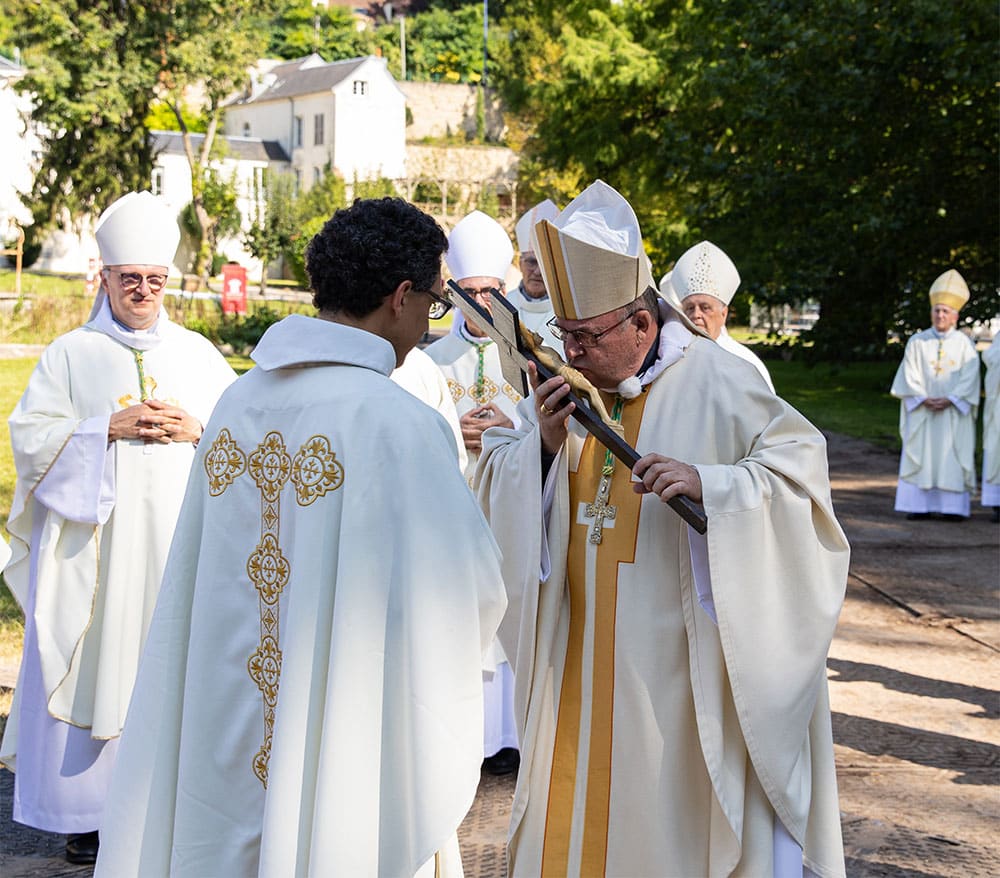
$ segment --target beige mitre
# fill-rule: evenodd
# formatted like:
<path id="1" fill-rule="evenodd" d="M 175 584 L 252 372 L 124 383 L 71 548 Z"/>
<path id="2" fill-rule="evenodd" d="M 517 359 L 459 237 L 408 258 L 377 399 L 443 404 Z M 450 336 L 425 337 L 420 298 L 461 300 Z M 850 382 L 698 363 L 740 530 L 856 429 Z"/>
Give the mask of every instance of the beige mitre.
<path id="1" fill-rule="evenodd" d="M 635 301 L 649 288 L 655 288 L 636 216 L 628 202 L 615 190 L 598 179 L 568 205 L 552 222 L 544 219 L 535 226 L 536 254 L 556 316 L 568 320 L 583 320 L 609 312 Z"/>
<path id="2" fill-rule="evenodd" d="M 956 270 L 950 269 L 938 277 L 931 286 L 929 293 L 930 302 L 932 307 L 939 304 L 945 305 L 959 311 L 969 301 L 970 293 L 967 285 L 961 274 Z"/>
<path id="3" fill-rule="evenodd" d="M 728 306 L 740 284 L 741 279 L 734 263 L 722 249 L 708 241 L 702 241 L 685 251 L 677 261 L 669 277 L 669 284 L 680 302 L 692 295 L 710 295 Z M 663 288 L 661 280 L 661 294 Z"/>
<path id="4" fill-rule="evenodd" d="M 535 252 L 535 244 L 533 235 L 535 226 L 543 219 L 551 221 L 555 220 L 559 213 L 559 209 L 549 198 L 522 213 L 515 226 L 515 235 L 519 253 Z"/>

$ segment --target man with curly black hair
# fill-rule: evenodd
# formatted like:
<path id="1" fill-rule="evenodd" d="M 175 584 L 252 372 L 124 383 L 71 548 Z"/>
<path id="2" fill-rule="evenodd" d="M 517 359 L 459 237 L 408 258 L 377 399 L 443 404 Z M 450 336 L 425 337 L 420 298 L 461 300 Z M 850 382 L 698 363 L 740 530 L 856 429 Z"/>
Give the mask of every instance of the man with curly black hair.
<path id="1" fill-rule="evenodd" d="M 475 797 L 483 751 L 482 659 L 506 604 L 495 544 L 458 468 L 453 434 L 443 418 L 387 377 L 427 329 L 428 316 L 446 311 L 440 269 L 446 238 L 432 218 L 399 199 L 364 200 L 336 213 L 307 247 L 307 263 L 319 319 L 295 314 L 268 329 L 253 355 L 257 365 L 220 399 L 198 450 L 126 726 L 102 833 L 97 875 L 461 875 L 456 830 Z"/>

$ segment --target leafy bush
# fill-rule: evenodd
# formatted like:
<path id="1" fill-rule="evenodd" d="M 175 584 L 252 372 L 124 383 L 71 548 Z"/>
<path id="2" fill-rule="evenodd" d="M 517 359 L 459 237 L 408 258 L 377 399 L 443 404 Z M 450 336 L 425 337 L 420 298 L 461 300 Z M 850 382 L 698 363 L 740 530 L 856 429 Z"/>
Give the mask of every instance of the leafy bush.
<path id="1" fill-rule="evenodd" d="M 230 345 L 235 353 L 247 354 L 255 347 L 264 333 L 270 326 L 279 321 L 286 315 L 270 308 L 265 307 L 258 309 L 244 317 L 237 315 L 223 315 L 218 327 L 217 332 L 219 342 Z"/>

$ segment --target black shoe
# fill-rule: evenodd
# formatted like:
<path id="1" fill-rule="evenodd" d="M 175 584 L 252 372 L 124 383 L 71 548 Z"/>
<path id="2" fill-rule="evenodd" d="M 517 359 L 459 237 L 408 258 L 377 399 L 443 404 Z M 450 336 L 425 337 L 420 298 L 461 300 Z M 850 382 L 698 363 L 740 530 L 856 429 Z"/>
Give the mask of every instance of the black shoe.
<path id="1" fill-rule="evenodd" d="M 519 750 L 512 748 L 503 748 L 494 755 L 486 758 L 483 763 L 483 768 L 490 774 L 496 776 L 506 775 L 514 772 L 518 770 L 520 759 Z"/>
<path id="2" fill-rule="evenodd" d="M 1000 523 L 1000 506 L 993 506 L 992 509 L 992 521 L 995 523 Z"/>
<path id="3" fill-rule="evenodd" d="M 79 834 L 69 834 L 67 838 L 65 855 L 68 862 L 72 864 L 83 865 L 92 865 L 96 862 L 99 845 L 99 836 L 97 830 L 91 832 Z"/>
<path id="4" fill-rule="evenodd" d="M 911 521 L 918 520 L 927 520 L 931 518 L 931 513 L 925 513 L 911 513 L 907 514 L 906 519 Z"/>
<path id="5" fill-rule="evenodd" d="M 943 521 L 950 522 L 961 522 L 965 521 L 966 517 L 961 515 L 955 514 L 942 514 L 941 517 Z"/>

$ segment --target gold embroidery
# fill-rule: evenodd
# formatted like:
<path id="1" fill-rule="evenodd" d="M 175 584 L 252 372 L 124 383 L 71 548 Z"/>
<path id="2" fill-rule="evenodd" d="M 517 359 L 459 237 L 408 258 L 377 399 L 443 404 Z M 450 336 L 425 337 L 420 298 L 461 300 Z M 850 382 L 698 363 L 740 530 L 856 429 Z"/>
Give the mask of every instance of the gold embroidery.
<path id="1" fill-rule="evenodd" d="M 228 429 L 221 429 L 203 460 L 211 496 L 219 496 L 240 476 L 248 471 L 261 494 L 261 538 L 247 560 L 246 572 L 258 595 L 260 642 L 247 661 L 247 672 L 261 693 L 263 704 L 263 742 L 251 761 L 255 776 L 267 787 L 276 708 L 281 678 L 282 656 L 280 645 L 280 597 L 290 579 L 291 567 L 280 546 L 280 493 L 290 479 L 294 485 L 296 500 L 303 507 L 343 485 L 344 469 L 325 436 L 315 435 L 303 444 L 293 458 L 287 452 L 282 435 L 275 431 L 269 432 L 248 458 L 233 439 Z"/>
<path id="2" fill-rule="evenodd" d="M 295 485 L 297 502 L 303 506 L 310 505 L 314 500 L 339 487 L 343 482 L 343 468 L 330 448 L 328 440 L 322 436 L 312 436 L 302 447 L 296 455 L 292 463 L 292 480 Z"/>
<path id="3" fill-rule="evenodd" d="M 213 496 L 217 496 L 224 492 L 234 479 L 244 473 L 246 469 L 246 457 L 233 440 L 228 429 L 222 429 L 212 444 L 203 461 L 204 466 L 209 482 L 209 493 Z"/>
<path id="4" fill-rule="evenodd" d="M 501 391 L 513 402 L 518 403 L 522 398 L 521 394 L 508 383 L 505 382 Z"/>
<path id="5" fill-rule="evenodd" d="M 474 387 L 468 388 L 467 393 L 480 405 L 485 405 L 491 401 L 499 392 L 499 388 L 491 379 L 484 375 L 482 382 L 482 386 L 478 388 Z"/>
<path id="6" fill-rule="evenodd" d="M 453 399 L 455 403 L 464 396 L 465 390 L 458 382 L 451 378 L 447 378 L 447 383 Z"/>

